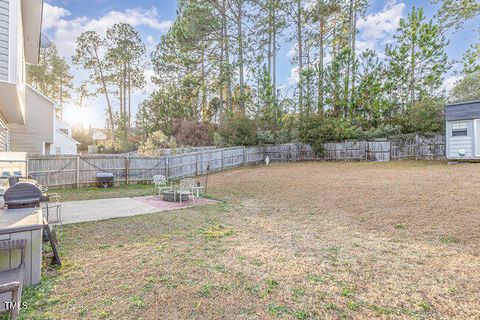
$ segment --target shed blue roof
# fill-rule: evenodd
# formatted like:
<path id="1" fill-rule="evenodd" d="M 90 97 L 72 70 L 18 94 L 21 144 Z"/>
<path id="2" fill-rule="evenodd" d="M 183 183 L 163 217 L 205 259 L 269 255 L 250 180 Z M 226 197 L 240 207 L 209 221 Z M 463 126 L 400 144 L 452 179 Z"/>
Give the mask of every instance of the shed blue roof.
<path id="1" fill-rule="evenodd" d="M 461 120 L 470 119 L 480 119 L 480 100 L 476 101 L 472 101 L 453 103 L 447 104 L 445 108 L 445 116 L 447 121 Z"/>

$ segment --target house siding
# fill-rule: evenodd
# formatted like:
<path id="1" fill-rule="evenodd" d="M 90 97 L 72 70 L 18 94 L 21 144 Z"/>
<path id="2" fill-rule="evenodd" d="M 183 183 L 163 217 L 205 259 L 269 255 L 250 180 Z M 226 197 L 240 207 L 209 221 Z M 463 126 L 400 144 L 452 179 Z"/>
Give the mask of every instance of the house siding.
<path id="1" fill-rule="evenodd" d="M 12 124 L 10 125 L 11 133 L 11 147 L 12 151 L 21 152 L 26 152 L 34 154 L 42 154 L 48 151 L 49 145 L 54 142 L 54 103 L 31 87 L 27 85 L 26 90 L 25 125 Z M 47 148 L 45 151 L 45 143 Z"/>
<path id="2" fill-rule="evenodd" d="M 9 0 L 0 0 L 0 80 L 6 81 L 8 80 L 9 50 Z"/>
<path id="3" fill-rule="evenodd" d="M 8 127 L 5 121 L 2 118 L 0 114 L 0 152 L 6 152 L 10 151 L 10 135 Z"/>

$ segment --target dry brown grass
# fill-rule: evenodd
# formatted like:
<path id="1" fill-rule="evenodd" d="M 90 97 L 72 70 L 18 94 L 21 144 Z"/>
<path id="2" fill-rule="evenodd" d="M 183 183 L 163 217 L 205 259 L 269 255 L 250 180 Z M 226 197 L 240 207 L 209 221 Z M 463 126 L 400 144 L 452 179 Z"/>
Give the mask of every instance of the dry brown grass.
<path id="1" fill-rule="evenodd" d="M 449 166 L 442 162 L 392 162 L 388 163 L 317 163 L 281 164 L 255 168 L 243 168 L 212 175 L 209 184 L 211 194 L 226 202 L 207 207 L 59 227 L 65 264 L 54 279 L 53 289 L 45 298 L 45 309 L 31 310 L 25 316 L 61 319 L 268 319 L 272 318 L 321 319 L 419 318 L 432 319 L 480 319 L 480 210 L 478 206 L 480 191 L 480 165 L 472 164 Z"/>

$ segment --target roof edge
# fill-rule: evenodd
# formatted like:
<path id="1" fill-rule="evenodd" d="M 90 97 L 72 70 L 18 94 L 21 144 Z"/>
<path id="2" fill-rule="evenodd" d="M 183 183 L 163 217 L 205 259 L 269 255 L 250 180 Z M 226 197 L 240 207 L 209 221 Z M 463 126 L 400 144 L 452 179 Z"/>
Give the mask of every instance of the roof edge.
<path id="1" fill-rule="evenodd" d="M 56 129 L 56 132 L 69 139 L 73 142 L 77 144 L 78 145 L 82 144 L 76 140 L 72 137 L 66 134 L 60 130 L 58 129 Z"/>
<path id="2" fill-rule="evenodd" d="M 479 103 L 480 105 L 480 100 L 471 100 L 473 101 L 468 101 L 458 102 L 448 103 L 445 105 L 446 107 L 451 106 L 467 104 L 474 104 Z"/>

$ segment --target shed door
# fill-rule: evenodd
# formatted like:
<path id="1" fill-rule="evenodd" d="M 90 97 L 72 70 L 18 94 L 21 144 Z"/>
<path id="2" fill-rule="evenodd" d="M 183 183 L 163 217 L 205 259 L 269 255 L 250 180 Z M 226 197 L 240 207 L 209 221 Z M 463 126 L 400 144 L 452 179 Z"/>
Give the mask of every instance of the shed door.
<path id="1" fill-rule="evenodd" d="M 474 132 L 475 150 L 475 157 L 480 157 L 480 119 L 476 119 L 475 121 L 474 119 Z"/>

